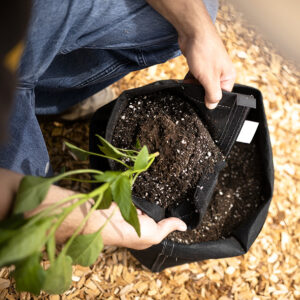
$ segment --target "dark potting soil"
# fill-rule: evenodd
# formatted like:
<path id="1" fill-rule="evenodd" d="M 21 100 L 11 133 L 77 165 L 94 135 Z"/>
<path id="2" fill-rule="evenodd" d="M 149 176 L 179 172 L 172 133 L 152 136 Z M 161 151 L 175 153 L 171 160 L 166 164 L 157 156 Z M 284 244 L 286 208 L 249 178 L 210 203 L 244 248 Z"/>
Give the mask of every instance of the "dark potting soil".
<path id="1" fill-rule="evenodd" d="M 197 183 L 202 175 L 213 171 L 214 164 L 219 161 L 225 159 L 215 144 L 207 130 L 202 123 L 193 107 L 188 103 L 181 100 L 178 96 L 166 94 L 165 91 L 147 96 L 139 97 L 131 99 L 122 114 L 115 129 L 112 144 L 120 148 L 131 149 L 135 147 L 137 139 L 141 144 L 148 147 L 150 153 L 158 151 L 159 155 L 147 172 L 142 173 L 138 178 L 133 189 L 133 195 L 144 198 L 165 208 L 169 206 L 178 205 L 183 199 L 187 201 L 192 201 Z"/>
<path id="2" fill-rule="evenodd" d="M 120 148 L 131 149 L 135 147 L 137 139 L 141 145 L 146 145 L 151 153 L 156 151 L 160 153 L 149 170 L 141 174 L 134 185 L 133 194 L 146 199 L 165 208 L 169 206 L 176 205 L 181 201 L 192 201 L 198 180 L 205 173 L 211 171 L 216 163 L 224 158 L 206 130 L 193 107 L 176 96 L 161 92 L 154 95 L 131 99 L 122 114 L 115 129 L 112 144 Z M 239 224 L 248 218 L 262 202 L 261 196 L 261 173 L 259 157 L 254 143 L 250 145 L 238 143 L 233 147 L 229 156 L 226 160 L 227 166 L 221 171 L 212 201 L 200 225 L 195 229 L 184 232 L 177 231 L 170 234 L 167 238 L 178 242 L 187 244 L 206 241 L 211 241 L 228 237 Z"/>
<path id="3" fill-rule="evenodd" d="M 170 234 L 168 238 L 174 241 L 188 244 L 197 242 L 210 241 L 216 240 L 230 236 L 235 228 L 244 221 L 248 219 L 251 215 L 264 200 L 261 196 L 262 180 L 262 176 L 259 157 L 256 145 L 254 143 L 249 145 L 247 144 L 236 143 L 233 147 L 226 161 L 227 165 L 219 174 L 218 182 L 209 207 L 200 225 L 195 229 L 184 232 L 177 231 Z"/>

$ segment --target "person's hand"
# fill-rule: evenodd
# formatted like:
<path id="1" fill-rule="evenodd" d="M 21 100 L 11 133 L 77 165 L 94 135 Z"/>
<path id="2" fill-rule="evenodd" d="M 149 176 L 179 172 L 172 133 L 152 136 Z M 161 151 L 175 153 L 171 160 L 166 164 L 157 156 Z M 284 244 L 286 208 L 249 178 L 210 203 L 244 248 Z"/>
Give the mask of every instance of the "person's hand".
<path id="1" fill-rule="evenodd" d="M 179 36 L 179 43 L 182 53 L 186 57 L 190 72 L 192 76 L 189 73 L 184 82 L 191 82 L 195 81 L 193 77 L 202 84 L 205 90 L 205 103 L 208 108 L 211 109 L 215 108 L 222 97 L 222 90 L 231 91 L 235 80 L 235 71 L 232 63 L 228 55 L 220 38 L 213 27 L 212 30 L 209 25 L 207 31 L 204 36 L 195 36 L 191 37 L 187 36 Z"/>
<path id="2" fill-rule="evenodd" d="M 183 54 L 186 58 L 190 71 L 196 80 L 202 84 L 205 90 L 205 102 L 207 107 L 211 109 L 215 108 L 222 96 L 222 90 L 231 91 L 235 80 L 235 71 L 231 61 L 209 15 L 204 4 L 201 0 L 147 0 L 147 2 L 170 22 L 176 29 L 178 33 L 178 43 Z"/>
<path id="3" fill-rule="evenodd" d="M 95 211 L 88 221 L 87 225 L 82 233 L 85 234 L 93 232 L 100 228 L 101 226 L 114 210 L 116 207 L 116 210 L 112 218 L 104 228 L 102 234 L 104 245 L 111 245 L 125 247 L 139 250 L 144 249 L 159 243 L 170 233 L 175 230 L 184 231 L 186 230 L 186 224 L 178 218 L 167 218 L 157 223 L 151 218 L 139 210 L 138 211 L 138 215 L 141 231 L 141 237 L 138 236 L 133 227 L 124 220 L 116 204 L 112 203 L 111 208 L 104 210 Z"/>

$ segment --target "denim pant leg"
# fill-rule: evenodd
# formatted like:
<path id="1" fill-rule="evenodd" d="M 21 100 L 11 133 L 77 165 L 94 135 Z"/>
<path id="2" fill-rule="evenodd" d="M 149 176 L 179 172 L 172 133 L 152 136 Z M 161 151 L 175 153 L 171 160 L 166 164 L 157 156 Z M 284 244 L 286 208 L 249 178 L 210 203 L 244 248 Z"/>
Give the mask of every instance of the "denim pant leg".
<path id="1" fill-rule="evenodd" d="M 31 24 L 28 35 L 26 47 L 21 61 L 19 73 L 20 83 L 16 93 L 15 102 L 15 108 L 11 118 L 10 127 L 11 135 L 9 143 L 5 146 L 0 148 L 0 166 L 9 169 L 22 173 L 43 176 L 49 174 L 49 158 L 45 143 L 34 113 L 47 114 L 54 114 L 62 111 L 111 84 L 130 72 L 136 70 L 165 61 L 180 54 L 177 43 L 177 35 L 173 27 L 143 0 L 113 0 L 107 1 L 89 0 L 83 1 L 36 0 L 34 3 Z M 217 9 L 217 1 L 207 0 L 207 7 L 214 20 Z"/>
<path id="2" fill-rule="evenodd" d="M 173 26 L 147 4 L 145 0 L 113 0 L 106 2 L 93 1 L 85 1 L 85 8 L 80 7 L 81 12 L 73 23 L 72 35 L 66 35 L 67 41 L 63 43 L 62 48 L 49 67 L 38 80 L 36 87 L 36 114 L 57 114 L 116 81 L 130 72 L 163 62 L 180 54 L 177 42 L 177 34 Z M 218 5 L 218 0 L 206 0 L 205 4 L 214 22 L 215 21 Z M 93 3 L 92 8 L 87 5 Z"/>
<path id="3" fill-rule="evenodd" d="M 0 167 L 8 169 L 28 175 L 46 176 L 51 174 L 51 170 L 48 153 L 42 133 L 35 115 L 34 102 L 34 92 L 33 88 L 18 88 L 16 92 L 16 97 L 9 124 L 9 138 L 5 144 L 0 147 Z"/>

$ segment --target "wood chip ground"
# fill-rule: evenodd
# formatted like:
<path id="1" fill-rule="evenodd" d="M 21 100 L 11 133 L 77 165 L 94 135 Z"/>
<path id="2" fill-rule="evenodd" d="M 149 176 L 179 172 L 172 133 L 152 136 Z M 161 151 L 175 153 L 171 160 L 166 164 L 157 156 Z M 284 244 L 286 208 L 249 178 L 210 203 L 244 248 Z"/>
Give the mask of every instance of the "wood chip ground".
<path id="1" fill-rule="evenodd" d="M 149 299 L 184 299 L 235 300 L 300 299 L 300 208 L 300 140 L 299 102 L 300 96 L 300 74 L 293 65 L 274 51 L 255 30 L 248 26 L 239 14 L 222 0 L 217 22 L 217 27 L 235 65 L 237 72 L 237 82 L 257 87 L 263 92 L 273 148 L 275 169 L 275 184 L 274 197 L 266 223 L 261 233 L 249 252 L 241 257 L 217 260 L 213 260 L 170 268 L 158 274 L 154 274 L 143 267 L 124 249 L 108 247 L 101 254 L 96 264 L 89 268 L 77 266 L 73 269 L 73 282 L 69 290 L 62 295 L 50 295 L 42 294 L 38 297 L 16 292 L 13 280 L 8 276 L 9 268 L 0 269 L 0 299 L 49 299 L 53 300 L 66 299 L 132 299 L 136 300 Z M 63 139 L 68 140 L 87 149 L 88 122 L 61 123 L 56 121 L 43 121 L 41 125 L 49 148 L 53 166 L 59 171 L 63 166 L 68 169 L 86 167 L 86 163 L 74 160 L 63 146 Z M 127 89 L 140 86 L 161 79 L 183 78 L 187 70 L 184 58 L 180 57 L 163 64 L 130 74 L 115 84 L 114 88 L 117 93 Z M 89 185 L 76 183 L 72 188 L 83 191 L 88 191 Z"/>

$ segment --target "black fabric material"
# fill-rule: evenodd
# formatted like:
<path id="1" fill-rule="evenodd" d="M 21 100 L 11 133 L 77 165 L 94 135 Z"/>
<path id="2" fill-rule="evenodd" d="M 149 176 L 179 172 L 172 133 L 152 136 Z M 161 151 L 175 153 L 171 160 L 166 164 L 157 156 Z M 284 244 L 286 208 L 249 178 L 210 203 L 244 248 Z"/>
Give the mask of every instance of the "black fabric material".
<path id="1" fill-rule="evenodd" d="M 99 109 L 93 117 L 90 127 L 90 151 L 97 151 L 97 142 L 95 138 L 96 133 L 103 135 L 111 142 L 116 123 L 122 110 L 126 107 L 128 97 L 139 95 L 145 95 L 166 89 L 171 93 L 179 94 L 184 99 L 195 105 L 200 118 L 207 128 L 216 144 L 225 156 L 229 154 L 247 115 L 247 119 L 260 122 L 253 142 L 257 144 L 261 158 L 264 181 L 262 195 L 265 201 L 253 214 L 253 215 L 236 229 L 231 236 L 224 240 L 191 244 L 189 245 L 177 243 L 166 239 L 159 244 L 144 250 L 131 250 L 132 254 L 143 264 L 154 272 L 158 272 L 168 267 L 190 262 L 214 258 L 222 258 L 240 255 L 247 252 L 259 233 L 265 221 L 272 196 L 274 176 L 272 153 L 269 135 L 261 93 L 256 89 L 241 85 L 235 85 L 233 93 L 223 92 L 223 97 L 216 109 L 208 111 L 204 104 L 204 90 L 200 85 L 184 84 L 180 81 L 160 81 L 153 84 L 140 88 L 124 92 L 117 100 Z M 211 200 L 220 170 L 224 167 L 224 163 L 220 162 L 215 167 L 215 172 L 200 179 L 198 186 L 204 189 L 196 188 L 194 203 L 184 202 L 176 208 L 172 207 L 164 209 L 144 199 L 133 197 L 134 204 L 157 222 L 172 215 L 184 220 L 190 229 L 196 227 L 201 221 Z M 114 164 L 97 157 L 91 157 L 90 163 L 93 168 L 104 170 L 114 168 Z M 195 207 L 199 212 L 195 214 Z"/>

